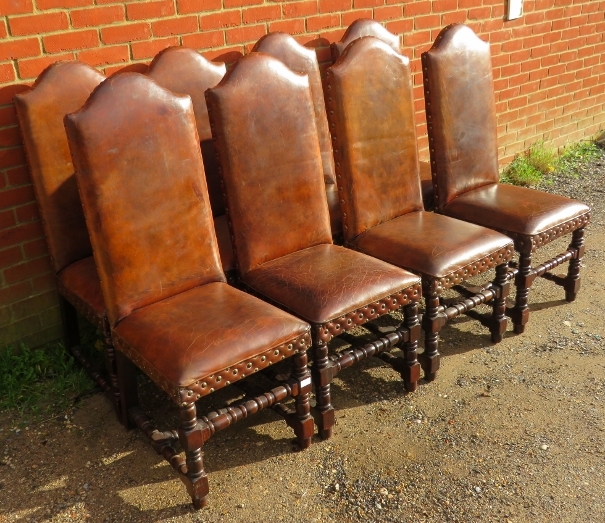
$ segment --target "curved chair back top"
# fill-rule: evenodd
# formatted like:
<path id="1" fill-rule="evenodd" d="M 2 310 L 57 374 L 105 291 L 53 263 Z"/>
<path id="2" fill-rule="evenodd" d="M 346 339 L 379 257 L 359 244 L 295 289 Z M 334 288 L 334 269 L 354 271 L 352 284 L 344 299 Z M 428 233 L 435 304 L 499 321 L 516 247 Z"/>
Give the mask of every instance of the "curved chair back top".
<path id="1" fill-rule="evenodd" d="M 465 192 L 486 185 L 497 183 L 499 179 L 498 166 L 497 128 L 490 50 L 489 44 L 484 42 L 466 25 L 454 24 L 442 30 L 431 49 L 422 55 L 428 130 L 435 195 L 435 206 L 439 211 L 450 201 Z"/>
<path id="2" fill-rule="evenodd" d="M 393 50 L 399 53 L 401 52 L 399 37 L 390 32 L 380 23 L 372 19 L 361 18 L 354 21 L 347 29 L 340 41 L 331 44 L 332 63 L 335 63 L 346 48 L 350 43 L 359 38 L 366 36 L 373 36 L 388 44 Z"/>
<path id="3" fill-rule="evenodd" d="M 80 200 L 63 122 L 64 116 L 80 108 L 94 89 L 105 77 L 90 66 L 76 61 L 54 63 L 43 71 L 29 91 L 15 96 L 15 105 L 35 192 L 53 268 L 57 273 L 67 266 L 91 255 L 92 251 Z"/>
<path id="4" fill-rule="evenodd" d="M 191 99 L 187 96 L 174 94 L 139 73 L 122 73 L 108 79 L 96 89 L 82 109 L 66 117 L 65 123 L 79 187 L 110 323 L 114 326 L 132 311 L 205 283 L 224 280 L 217 247 Z"/>
<path id="5" fill-rule="evenodd" d="M 164 49 L 154 58 L 145 74 L 163 87 L 173 92 L 187 94 L 192 99 L 198 133 L 200 140 L 211 205 L 214 217 L 224 215 L 225 211 L 215 150 L 213 144 L 204 93 L 207 89 L 218 84 L 226 72 L 226 67 L 224 63 L 214 63 L 207 60 L 195 50 L 184 47 L 175 46 Z"/>
<path id="6" fill-rule="evenodd" d="M 423 210 L 416 139 L 413 93 L 409 60 L 375 37 L 363 37 L 347 47 L 336 64 L 329 69 L 326 80 L 333 103 L 329 105 L 333 134 L 338 145 L 336 158 L 343 212 L 345 241 L 350 241 L 369 228 L 409 212 Z"/>
<path id="7" fill-rule="evenodd" d="M 266 262 L 314 245 L 332 243 L 328 209 L 324 193 L 323 172 L 313 104 L 310 93 L 308 77 L 293 72 L 282 62 L 264 53 L 251 53 L 237 62 L 217 87 L 208 90 L 206 94 L 210 118 L 217 147 L 228 205 L 228 211 L 240 275 Z"/>

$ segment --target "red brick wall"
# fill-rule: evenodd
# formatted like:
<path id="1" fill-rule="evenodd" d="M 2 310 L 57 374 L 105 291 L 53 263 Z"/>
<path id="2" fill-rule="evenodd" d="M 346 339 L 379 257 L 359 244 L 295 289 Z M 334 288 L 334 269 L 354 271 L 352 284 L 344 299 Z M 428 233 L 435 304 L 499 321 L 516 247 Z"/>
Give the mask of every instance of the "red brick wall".
<path id="1" fill-rule="evenodd" d="M 503 20 L 507 0 L 307 0 L 295 1 L 247 0 L 162 0 L 148 1 L 82 0 L 0 0 L 0 347 L 21 339 L 33 345 L 60 335 L 56 293 L 11 101 L 13 94 L 32 82 L 44 67 L 59 59 L 80 59 L 110 74 L 126 66 L 139 70 L 161 49 L 170 45 L 184 45 L 200 50 L 206 57 L 231 60 L 248 51 L 257 39 L 269 31 L 286 31 L 315 47 L 322 62 L 329 60 L 328 43 L 340 38 L 346 26 L 359 17 L 372 17 L 383 22 L 390 31 L 402 35 L 403 52 L 411 58 L 415 76 L 419 136 L 422 153 L 426 157 L 426 139 L 419 58 L 443 26 L 453 22 L 466 22 L 484 39 L 491 41 L 497 101 L 501 163 L 509 161 L 515 154 L 541 138 L 557 146 L 591 136 L 603 127 L 605 120 L 605 0 L 525 0 L 525 16 L 511 23 Z"/>

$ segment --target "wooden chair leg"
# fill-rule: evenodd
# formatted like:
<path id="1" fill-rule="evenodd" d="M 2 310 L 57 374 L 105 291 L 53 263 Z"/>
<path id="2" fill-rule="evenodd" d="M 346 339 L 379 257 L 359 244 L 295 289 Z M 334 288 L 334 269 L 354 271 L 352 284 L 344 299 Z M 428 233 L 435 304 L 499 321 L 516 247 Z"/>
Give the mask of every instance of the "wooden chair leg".
<path id="1" fill-rule="evenodd" d="M 427 293 L 424 298 L 425 302 L 425 313 L 422 320 L 422 325 L 425 336 L 425 349 L 420 359 L 421 365 L 424 371 L 424 376 L 427 381 L 433 381 L 436 377 L 440 364 L 440 355 L 438 351 L 438 333 L 444 322 L 443 314 L 439 314 L 439 296 L 435 294 L 431 295 Z"/>
<path id="2" fill-rule="evenodd" d="M 414 303 L 404 307 L 404 324 L 410 331 L 409 341 L 403 343 L 402 348 L 405 360 L 405 367 L 403 372 L 401 373 L 406 391 L 411 392 L 415 391 L 417 387 L 417 383 L 420 377 L 420 365 L 417 356 L 417 348 L 420 330 L 420 326 L 418 320 L 418 305 Z"/>
<path id="3" fill-rule="evenodd" d="M 572 236 L 572 240 L 568 248 L 577 250 L 577 255 L 572 258 L 569 263 L 568 270 L 564 285 L 566 301 L 570 302 L 574 301 L 580 288 L 581 279 L 579 275 L 581 262 L 584 252 L 584 228 L 573 231 Z"/>
<path id="4" fill-rule="evenodd" d="M 531 280 L 529 278 L 532 272 L 531 262 L 532 262 L 531 254 L 520 253 L 519 258 L 519 265 L 517 274 L 515 278 L 516 294 L 515 306 L 511 312 L 511 319 L 513 320 L 514 330 L 515 334 L 520 334 L 524 332 L 526 324 L 529 318 L 529 308 L 528 303 L 529 289 L 531 285 Z"/>
<path id="5" fill-rule="evenodd" d="M 317 409 L 319 413 L 319 434 L 322 439 L 329 439 L 332 434 L 332 428 L 335 423 L 335 418 L 334 409 L 331 403 L 330 383 L 323 383 L 324 377 L 328 374 L 323 371 L 329 366 L 328 351 L 328 345 L 314 340 L 313 345 L 314 362 L 312 372 L 315 389 Z"/>
<path id="6" fill-rule="evenodd" d="M 180 425 L 178 432 L 180 445 L 185 451 L 186 470 L 185 475 L 181 477 L 187 488 L 196 509 L 200 509 L 206 506 L 209 489 L 207 476 L 203 464 L 202 448 L 204 443 L 204 435 L 202 429 L 198 426 L 195 402 L 179 407 Z"/>
<path id="7" fill-rule="evenodd" d="M 294 365 L 292 377 L 298 382 L 298 392 L 295 398 L 295 408 L 296 414 L 290 418 L 289 425 L 294 429 L 300 449 L 304 449 L 310 446 L 312 437 L 314 433 L 314 422 L 310 412 L 310 405 L 311 375 L 308 368 L 306 353 L 299 353 L 293 357 L 293 365 Z"/>
<path id="8" fill-rule="evenodd" d="M 497 292 L 497 296 L 493 301 L 493 312 L 490 325 L 491 338 L 492 342 L 497 343 L 501 341 L 507 326 L 506 309 L 506 299 L 509 293 L 510 285 L 507 278 L 508 267 L 507 263 L 496 266 L 496 277 L 493 284 Z"/>
<path id="9" fill-rule="evenodd" d="M 115 351 L 115 357 L 117 373 L 118 386 L 121 414 L 120 418 L 125 428 L 130 429 L 135 428 L 136 424 L 129 414 L 130 410 L 134 407 L 138 407 L 138 399 L 137 380 L 136 367 L 124 354 L 119 351 Z"/>
<path id="10" fill-rule="evenodd" d="M 112 399 L 119 419 L 122 425 L 128 427 L 128 421 L 124 418 L 122 410 L 117 371 L 117 365 L 115 353 L 116 352 L 111 338 L 111 333 L 108 323 L 103 330 L 103 341 L 106 366 L 110 380 L 112 392 Z"/>

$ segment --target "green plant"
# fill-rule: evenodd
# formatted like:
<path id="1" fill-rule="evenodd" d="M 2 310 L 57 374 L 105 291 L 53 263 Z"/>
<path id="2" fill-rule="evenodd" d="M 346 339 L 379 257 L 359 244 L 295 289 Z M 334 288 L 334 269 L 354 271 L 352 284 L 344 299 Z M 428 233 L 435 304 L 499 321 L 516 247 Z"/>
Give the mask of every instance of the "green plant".
<path id="1" fill-rule="evenodd" d="M 526 186 L 537 185 L 543 181 L 544 176 L 549 174 L 555 171 L 557 164 L 557 155 L 552 149 L 545 147 L 544 142 L 540 141 L 532 145 L 529 149 L 518 155 L 514 159 L 504 170 L 501 174 L 501 181 L 515 185 Z"/>
<path id="2" fill-rule="evenodd" d="M 94 386 L 82 368 L 77 365 L 60 342 L 54 342 L 38 348 L 32 349 L 22 344 L 18 348 L 10 347 L 0 351 L 0 410 L 16 410 L 20 412 L 30 412 L 34 414 L 51 413 L 56 414 L 63 411 L 70 406 L 82 395 L 93 390 Z"/>
<path id="3" fill-rule="evenodd" d="M 559 158 L 557 166 L 557 170 L 562 173 L 573 176 L 577 176 L 579 166 L 588 162 L 601 156 L 601 150 L 595 141 L 581 141 L 567 146 Z"/>

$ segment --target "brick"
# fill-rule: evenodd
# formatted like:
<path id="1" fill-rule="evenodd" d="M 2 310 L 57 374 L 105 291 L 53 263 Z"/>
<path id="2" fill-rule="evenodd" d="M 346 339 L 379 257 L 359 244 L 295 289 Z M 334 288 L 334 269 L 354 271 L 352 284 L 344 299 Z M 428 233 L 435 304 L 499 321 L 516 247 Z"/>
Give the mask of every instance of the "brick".
<path id="1" fill-rule="evenodd" d="M 403 16 L 403 6 L 387 6 L 383 7 L 378 7 L 374 9 L 374 19 L 378 21 L 382 21 L 386 20 L 402 18 Z M 349 13 L 343 13 L 343 25 L 349 25 L 351 24 L 345 21 L 345 16 Z"/>
<path id="2" fill-rule="evenodd" d="M 227 44 L 235 44 L 247 42 L 254 42 L 266 33 L 265 25 L 260 24 L 258 25 L 228 29 L 225 31 L 226 41 Z"/>
<path id="3" fill-rule="evenodd" d="M 15 285 L 6 286 L 0 289 L 0 305 L 4 306 L 26 298 L 30 296 L 32 292 L 32 288 L 30 282 L 22 282 Z"/>
<path id="4" fill-rule="evenodd" d="M 33 201 L 34 199 L 33 187 L 30 185 L 0 191 L 0 208 L 6 208 L 19 205 Z"/>
<path id="5" fill-rule="evenodd" d="M 404 44 L 405 46 L 414 47 L 418 45 L 432 42 L 431 35 L 430 31 L 418 31 L 416 32 L 408 33 L 404 33 L 403 38 Z"/>
<path id="6" fill-rule="evenodd" d="M 16 79 L 14 67 L 12 63 L 5 63 L 0 65 L 0 84 L 13 82 Z"/>
<path id="7" fill-rule="evenodd" d="M 269 23 L 269 32 L 284 32 L 291 35 L 301 34 L 305 32 L 305 23 L 304 19 L 296 19 L 292 20 L 281 20 Z"/>
<path id="8" fill-rule="evenodd" d="M 192 35 L 187 35 L 182 37 L 182 45 L 188 47 L 195 49 L 209 49 L 217 47 L 221 47 L 225 44 L 224 31 L 209 31 L 207 32 L 202 32 Z"/>
<path id="9" fill-rule="evenodd" d="M 266 6 L 248 8 L 243 10 L 242 15 L 243 23 L 248 24 L 272 20 L 279 20 L 281 16 L 281 9 L 279 5 L 264 5 Z"/>
<path id="10" fill-rule="evenodd" d="M 151 23 L 152 32 L 155 37 L 164 37 L 168 36 L 193 33 L 198 31 L 198 17 L 194 15 L 186 17 L 176 18 L 156 21 Z"/>
<path id="11" fill-rule="evenodd" d="M 56 290 L 52 290 L 36 296 L 34 300 L 24 300 L 18 303 L 13 304 L 11 308 L 13 313 L 13 319 L 18 320 L 31 316 L 35 313 L 51 308 L 58 303 L 58 295 Z"/>
<path id="12" fill-rule="evenodd" d="M 6 23 L 4 20 L 0 20 L 0 38 L 6 38 L 8 34 L 7 30 Z"/>
<path id="13" fill-rule="evenodd" d="M 264 0 L 223 0 L 225 9 L 229 8 L 246 6 L 251 5 L 256 5 L 263 4 Z"/>
<path id="14" fill-rule="evenodd" d="M 405 20 L 392 21 L 385 24 L 386 29 L 393 33 L 397 35 L 404 34 L 413 30 L 413 19 L 403 19 Z"/>
<path id="15" fill-rule="evenodd" d="M 296 2 L 284 4 L 282 6 L 283 18 L 292 18 L 308 16 L 312 15 L 317 14 L 317 1 L 299 1 L 301 2 Z"/>
<path id="16" fill-rule="evenodd" d="M 0 212 L 0 230 L 8 229 L 15 226 L 17 222 L 16 221 L 15 213 L 13 209 L 9 209 Z"/>
<path id="17" fill-rule="evenodd" d="M 128 45 L 118 45 L 116 46 L 107 46 L 84 50 L 78 53 L 78 60 L 79 60 L 92 66 L 96 66 L 121 63 L 127 63 L 130 59 L 130 55 Z"/>
<path id="18" fill-rule="evenodd" d="M 29 222 L 29 223 L 17 226 L 0 232 L 0 250 L 9 247 L 14 246 L 23 242 L 43 237 L 43 231 L 40 222 Z"/>
<path id="19" fill-rule="evenodd" d="M 0 15 L 3 16 L 31 13 L 33 12 L 33 5 L 32 0 L 0 0 Z"/>
<path id="20" fill-rule="evenodd" d="M 20 36 L 44 33 L 68 29 L 69 25 L 67 15 L 63 12 L 53 12 L 36 15 L 32 15 L 9 18 L 9 25 L 12 36 Z"/>
<path id="21" fill-rule="evenodd" d="M 11 167 L 25 164 L 26 162 L 24 151 L 22 147 L 14 147 L 10 148 L 0 149 L 0 168 Z M 7 89 L 8 92 L 15 92 L 11 89 Z M 4 206 L 0 205 L 0 209 Z"/>
<path id="22" fill-rule="evenodd" d="M 209 11 L 217 10 L 221 9 L 222 5 L 222 0 L 177 0 L 177 9 L 179 14 L 201 13 Z"/>
<path id="23" fill-rule="evenodd" d="M 124 6 L 119 5 L 112 5 L 86 9 L 72 10 L 70 12 L 71 21 L 74 28 L 91 27 L 96 27 L 117 22 L 121 22 L 125 20 Z"/>
<path id="24" fill-rule="evenodd" d="M 4 61 L 29 57 L 40 55 L 41 51 L 39 42 L 37 38 L 23 38 L 21 39 L 15 39 L 4 42 L 0 42 L 0 61 Z"/>
<path id="25" fill-rule="evenodd" d="M 62 53 L 64 54 L 53 55 L 30 59 L 22 60 L 18 61 L 17 66 L 20 78 L 27 79 L 35 78 L 47 67 L 56 61 L 65 60 L 70 60 L 74 59 L 74 53 Z"/>
<path id="26" fill-rule="evenodd" d="M 340 26 L 340 20 L 339 15 L 333 14 L 323 15 L 314 16 L 307 18 L 307 31 L 317 31 L 328 28 Z"/>
<path id="27" fill-rule="evenodd" d="M 200 30 L 204 31 L 214 29 L 240 26 L 242 22 L 242 15 L 240 10 L 230 10 L 208 15 L 203 15 L 199 17 Z"/>
<path id="28" fill-rule="evenodd" d="M 25 262 L 6 269 L 3 272 L 5 282 L 9 284 L 16 283 L 50 271 L 50 265 L 48 256 L 41 258 Z"/>
<path id="29" fill-rule="evenodd" d="M 22 245 L 23 251 L 28 259 L 38 258 L 42 256 L 48 256 L 48 251 L 47 244 L 45 239 L 38 239 L 31 242 L 26 243 Z"/>
<path id="30" fill-rule="evenodd" d="M 442 15 L 441 21 L 441 25 L 444 26 L 454 23 L 462 23 L 466 22 L 466 13 L 463 11 L 456 11 L 454 12 L 446 13 Z"/>
<path id="31" fill-rule="evenodd" d="M 157 39 L 141 42 L 135 42 L 131 44 L 132 55 L 133 59 L 138 60 L 152 58 L 162 50 L 168 47 L 178 45 L 178 37 L 168 37 L 170 38 Z M 192 46 L 183 42 L 183 46 L 192 47 Z"/>
<path id="32" fill-rule="evenodd" d="M 22 142 L 18 126 L 9 127 L 0 129 L 0 147 L 9 147 L 19 145 L 21 145 Z"/>
<path id="33" fill-rule="evenodd" d="M 77 7 L 90 6 L 94 4 L 94 0 L 36 0 L 37 8 L 43 10 L 58 8 L 68 8 Z"/>
<path id="34" fill-rule="evenodd" d="M 353 0 L 353 5 L 354 9 L 359 9 L 377 7 L 384 5 L 384 0 Z M 341 10 L 345 11 L 351 9 L 351 0 L 346 1 L 342 0 L 342 6 Z M 321 7 L 322 0 L 320 0 L 320 12 L 328 12 Z M 330 9 L 331 12 L 338 9 Z M 332 2 L 335 4 L 337 2 Z"/>
<path id="35" fill-rule="evenodd" d="M 31 285 L 34 292 L 41 292 L 52 289 L 56 289 L 56 281 L 54 273 L 48 273 L 43 275 L 35 277 L 30 279 Z"/>
<path id="36" fill-rule="evenodd" d="M 418 16 L 414 18 L 414 25 L 415 29 L 419 29 L 434 28 L 440 25 L 440 15 L 427 15 L 425 16 Z"/>
<path id="37" fill-rule="evenodd" d="M 158 1 L 152 1 L 132 3 L 126 5 L 126 12 L 129 20 L 142 20 L 166 17 L 173 16 L 175 13 L 175 8 L 173 0 L 160 0 Z"/>
<path id="38" fill-rule="evenodd" d="M 319 13 L 337 12 L 346 11 L 352 9 L 352 0 L 319 0 Z M 372 7 L 376 5 L 376 1 L 381 2 L 377 5 L 382 5 L 382 0 L 356 0 L 356 7 Z M 371 2 L 373 5 L 361 5 L 365 2 Z"/>
<path id="39" fill-rule="evenodd" d="M 491 17 L 491 8 L 487 7 L 477 7 L 479 8 L 469 9 L 467 16 L 471 20 L 479 20 L 489 18 Z"/>
<path id="40" fill-rule="evenodd" d="M 431 11 L 431 6 L 430 2 L 415 2 L 409 3 L 404 4 L 404 17 L 412 17 L 429 14 Z"/>
<path id="41" fill-rule="evenodd" d="M 101 28 L 101 40 L 106 44 L 128 43 L 132 41 L 144 40 L 151 37 L 151 29 L 149 23 L 139 22 L 138 22 L 112 27 Z"/>
<path id="42" fill-rule="evenodd" d="M 434 0 L 432 3 L 432 9 L 434 13 L 441 13 L 458 9 L 458 0 Z"/>
<path id="43" fill-rule="evenodd" d="M 57 53 L 71 50 L 84 49 L 99 46 L 99 40 L 97 30 L 87 29 L 88 30 L 74 31 L 66 33 L 47 36 L 43 37 L 43 44 L 46 53 Z"/>

